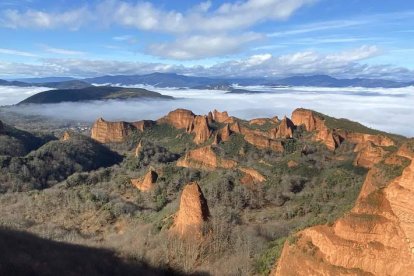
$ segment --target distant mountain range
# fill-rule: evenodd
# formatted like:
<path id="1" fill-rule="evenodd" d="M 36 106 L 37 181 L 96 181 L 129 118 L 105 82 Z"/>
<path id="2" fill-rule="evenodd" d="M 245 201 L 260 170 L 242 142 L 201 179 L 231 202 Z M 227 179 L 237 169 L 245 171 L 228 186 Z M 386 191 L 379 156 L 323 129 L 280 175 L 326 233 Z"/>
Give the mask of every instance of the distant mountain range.
<path id="1" fill-rule="evenodd" d="M 408 82 L 399 82 L 390 80 L 378 79 L 355 78 L 351 79 L 339 79 L 326 75 L 296 76 L 278 79 L 274 78 L 221 78 L 188 76 L 180 75 L 173 73 L 154 73 L 143 75 L 112 75 L 81 79 L 75 79 L 63 77 L 21 79 L 10 81 L 0 80 L 0 86 L 3 85 L 26 87 L 31 86 L 41 86 L 59 89 L 84 88 L 94 84 L 99 85 L 103 85 L 108 84 L 121 86 L 126 85 L 149 85 L 163 88 L 168 87 L 189 88 L 229 90 L 234 83 L 243 86 L 255 85 L 276 86 L 301 86 L 324 87 L 361 87 L 372 88 L 376 87 L 393 88 L 404 87 L 414 85 L 414 81 Z"/>

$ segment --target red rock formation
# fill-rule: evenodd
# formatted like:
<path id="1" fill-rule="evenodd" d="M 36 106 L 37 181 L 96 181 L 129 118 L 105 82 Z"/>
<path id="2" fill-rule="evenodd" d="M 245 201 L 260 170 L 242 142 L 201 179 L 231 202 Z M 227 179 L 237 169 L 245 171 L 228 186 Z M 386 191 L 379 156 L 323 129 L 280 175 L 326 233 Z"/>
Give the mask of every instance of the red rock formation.
<path id="1" fill-rule="evenodd" d="M 113 143 L 122 142 L 129 135 L 135 131 L 139 130 L 140 131 L 144 131 L 148 127 L 152 126 L 155 122 L 147 120 L 134 122 L 131 123 L 122 121 L 118 122 L 112 122 L 106 121 L 102 118 L 99 118 L 94 124 L 91 131 L 91 138 L 99 142 L 104 143 Z"/>
<path id="2" fill-rule="evenodd" d="M 289 160 L 287 164 L 289 168 L 293 168 L 298 166 L 298 163 L 296 161 L 292 160 Z"/>
<path id="3" fill-rule="evenodd" d="M 135 149 L 135 157 L 138 157 L 143 147 L 141 139 Z"/>
<path id="4" fill-rule="evenodd" d="M 387 152 L 381 147 L 377 146 L 371 142 L 367 142 L 358 144 L 357 145 L 354 151 L 358 153 L 356 158 L 354 161 L 354 165 L 359 166 L 361 166 L 367 168 L 371 168 L 376 164 L 381 161 Z"/>
<path id="5" fill-rule="evenodd" d="M 150 120 L 140 120 L 142 121 L 132 122 L 131 124 L 132 126 L 141 131 L 143 131 L 152 126 L 156 123 L 155 122 Z"/>
<path id="6" fill-rule="evenodd" d="M 329 149 L 334 150 L 345 140 L 350 142 L 356 144 L 371 142 L 376 145 L 381 146 L 392 146 L 396 143 L 391 139 L 383 135 L 377 134 L 374 135 L 343 130 L 341 129 L 330 129 L 325 123 L 324 119 L 310 110 L 302 109 L 296 109 L 292 114 L 292 119 L 293 123 L 297 126 L 304 125 L 307 131 L 317 131 L 314 137 L 316 141 L 320 141 L 326 144 Z"/>
<path id="7" fill-rule="evenodd" d="M 276 134 L 276 138 L 292 138 L 293 136 L 293 131 L 295 127 L 293 123 L 290 119 L 285 116 L 279 125 Z"/>
<path id="8" fill-rule="evenodd" d="M 183 237 L 190 235 L 197 238 L 202 236 L 202 229 L 203 223 L 207 221 L 210 215 L 208 207 L 207 202 L 198 184 L 196 183 L 190 183 L 185 186 L 181 195 L 179 209 L 175 216 L 173 225 L 171 228 L 172 232 L 179 235 Z"/>
<path id="9" fill-rule="evenodd" d="M 251 132 L 245 132 L 244 137 L 245 141 L 255 146 L 260 149 L 270 149 L 276 151 L 283 152 L 284 149 L 281 141 L 274 140 L 270 139 L 267 137 L 259 134 L 253 131 Z"/>
<path id="10" fill-rule="evenodd" d="M 65 131 L 62 136 L 60 140 L 62 141 L 66 141 L 70 140 L 72 136 L 70 132 L 69 131 Z"/>
<path id="11" fill-rule="evenodd" d="M 271 119 L 267 118 L 255 118 L 257 119 L 253 119 L 249 121 L 249 125 L 258 125 L 262 126 L 271 121 Z"/>
<path id="12" fill-rule="evenodd" d="M 197 144 L 201 144 L 207 141 L 210 137 L 211 136 L 211 132 L 208 126 L 208 121 L 207 116 L 196 116 L 193 123 L 193 128 L 192 132 L 195 133 L 194 143 Z"/>
<path id="13" fill-rule="evenodd" d="M 238 133 L 240 134 L 241 133 L 241 129 L 240 125 L 237 121 L 235 122 L 234 123 L 230 125 L 230 128 L 231 132 Z"/>
<path id="14" fill-rule="evenodd" d="M 210 170 L 215 170 L 216 168 L 220 168 L 229 169 L 234 167 L 238 164 L 235 161 L 222 159 L 217 156 L 212 149 L 211 146 L 206 146 L 204 147 L 189 151 L 185 154 L 184 158 L 179 159 L 177 162 L 177 166 L 184 167 L 201 169 Z"/>
<path id="15" fill-rule="evenodd" d="M 207 116 L 207 118 L 209 126 L 213 123 L 214 120 L 212 112 L 210 111 Z"/>
<path id="16" fill-rule="evenodd" d="M 221 112 L 214 110 L 213 113 L 213 117 L 214 121 L 218 122 L 219 123 L 233 123 L 235 119 L 229 116 L 227 111 Z"/>
<path id="17" fill-rule="evenodd" d="M 240 180 L 241 183 L 245 185 L 249 185 L 261 183 L 265 181 L 266 179 L 264 176 L 254 169 L 250 168 L 239 168 L 240 171 L 244 173 L 244 175 Z"/>
<path id="18" fill-rule="evenodd" d="M 317 116 L 315 116 L 314 112 L 310 110 L 302 109 L 301 108 L 293 111 L 291 119 L 293 123 L 297 126 L 304 125 L 306 130 L 308 131 L 312 131 L 320 129 L 320 126 L 324 124 L 323 120 Z"/>
<path id="19" fill-rule="evenodd" d="M 145 192 L 153 189 L 156 182 L 158 178 L 158 174 L 154 171 L 151 168 L 144 177 L 143 179 L 131 179 L 131 184 L 137 188 L 141 191 Z"/>
<path id="20" fill-rule="evenodd" d="M 176 109 L 176 110 L 169 112 L 168 115 L 160 119 L 159 122 L 171 124 L 173 126 L 178 129 L 184 129 L 188 132 L 191 132 L 193 127 L 193 123 L 195 116 L 193 112 L 189 110 L 183 109 Z"/>
<path id="21" fill-rule="evenodd" d="M 220 141 L 226 142 L 230 140 L 231 131 L 230 130 L 229 124 L 226 124 L 224 127 L 219 130 L 218 129 L 217 135 L 218 141 L 216 142 L 222 142 Z"/>
<path id="22" fill-rule="evenodd" d="M 360 133 L 352 132 L 348 132 L 340 130 L 337 130 L 338 134 L 343 137 L 347 140 L 355 144 L 362 144 L 368 142 L 372 142 L 374 145 L 387 147 L 390 146 L 394 146 L 395 142 L 391 139 L 383 135 L 376 135 Z"/>
<path id="23" fill-rule="evenodd" d="M 377 183 L 383 180 L 378 178 L 379 168 L 374 167 L 369 171 L 358 199 L 352 211 L 339 220 L 331 227 L 326 225 L 312 227 L 300 232 L 297 236 L 299 240 L 294 244 L 286 243 L 276 269 L 272 275 L 414 275 L 414 201 L 414 156 L 413 147 L 405 145 L 398 150 L 398 154 L 410 160 L 410 165 L 404 169 L 402 175 L 392 180 L 383 189 L 383 183 Z M 396 157 L 389 157 L 384 162 L 395 162 Z"/>
<path id="24" fill-rule="evenodd" d="M 91 137 L 97 141 L 102 143 L 121 142 L 130 134 L 131 134 L 134 128 L 132 125 L 126 122 L 110 122 L 106 121 L 102 118 L 100 118 L 93 125 L 91 133 Z"/>

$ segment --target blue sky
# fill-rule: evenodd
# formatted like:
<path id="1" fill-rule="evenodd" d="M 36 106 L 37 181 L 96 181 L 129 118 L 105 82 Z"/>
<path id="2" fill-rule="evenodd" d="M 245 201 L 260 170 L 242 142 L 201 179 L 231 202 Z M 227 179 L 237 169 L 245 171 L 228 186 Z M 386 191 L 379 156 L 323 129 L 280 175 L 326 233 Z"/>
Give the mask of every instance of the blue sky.
<path id="1" fill-rule="evenodd" d="M 7 78 L 22 76 L 70 76 L 81 77 L 109 74 L 141 74 L 157 71 L 212 76 L 280 77 L 294 75 L 328 74 L 339 77 L 357 77 L 386 78 L 402 80 L 414 80 L 414 0 L 286 0 L 160 1 L 112 0 L 96 1 L 68 0 L 1 0 L 0 5 L 0 77 Z"/>

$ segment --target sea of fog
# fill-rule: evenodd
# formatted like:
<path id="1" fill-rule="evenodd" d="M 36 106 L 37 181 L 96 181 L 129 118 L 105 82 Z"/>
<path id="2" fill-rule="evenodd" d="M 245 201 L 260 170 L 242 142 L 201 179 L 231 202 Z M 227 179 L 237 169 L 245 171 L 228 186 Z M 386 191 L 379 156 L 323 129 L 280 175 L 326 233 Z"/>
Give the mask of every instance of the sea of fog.
<path id="1" fill-rule="evenodd" d="M 122 120 L 131 121 L 145 119 L 156 119 L 177 108 L 184 108 L 192 110 L 195 114 L 206 114 L 212 109 L 224 110 L 237 117 L 245 119 L 264 117 L 290 115 L 295 108 L 302 107 L 316 110 L 331 116 L 351 119 L 373 128 L 413 137 L 414 131 L 412 124 L 414 117 L 414 87 L 396 88 L 344 88 L 300 87 L 278 88 L 256 86 L 252 87 L 236 87 L 238 88 L 262 92 L 254 94 L 230 94 L 223 91 L 145 87 L 150 90 L 175 97 L 175 100 L 102 101 L 83 103 L 67 103 L 43 105 L 37 105 L 13 107 L 12 110 L 21 113 L 32 115 L 41 115 L 64 119 L 87 121 L 92 121 L 99 117 L 109 120 Z M 0 105 L 7 105 L 14 104 L 31 95 L 47 89 L 41 88 L 0 87 Z M 128 86 L 132 87 L 144 87 L 142 86 Z"/>

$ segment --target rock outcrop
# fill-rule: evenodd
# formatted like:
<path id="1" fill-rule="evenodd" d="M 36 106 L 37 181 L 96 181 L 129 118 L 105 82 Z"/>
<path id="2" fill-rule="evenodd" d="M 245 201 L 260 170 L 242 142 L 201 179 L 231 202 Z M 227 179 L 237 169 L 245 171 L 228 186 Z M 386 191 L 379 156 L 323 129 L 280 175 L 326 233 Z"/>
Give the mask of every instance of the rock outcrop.
<path id="1" fill-rule="evenodd" d="M 375 166 L 370 169 L 354 208 L 342 218 L 336 221 L 332 227 L 326 225 L 312 227 L 298 233 L 297 240 L 294 244 L 286 243 L 277 266 L 272 275 L 414 275 L 414 201 L 414 148 L 413 143 L 401 147 L 396 156 L 387 157 L 383 162 L 392 163 L 400 158 L 406 158 L 410 160 L 410 164 L 404 169 L 401 176 L 395 178 L 384 184 L 379 176 L 381 168 Z"/>
<path id="2" fill-rule="evenodd" d="M 196 183 L 188 183 L 184 188 L 181 195 L 179 209 L 175 216 L 173 225 L 170 230 L 174 233 L 179 235 L 183 237 L 190 235 L 192 237 L 198 238 L 202 236 L 202 231 L 203 223 L 207 221 L 210 215 L 208 206 L 205 198 L 198 184 Z"/>
<path id="3" fill-rule="evenodd" d="M 299 108 L 293 111 L 292 116 L 292 122 L 297 126 L 303 125 L 307 131 L 315 131 L 314 140 L 323 142 L 330 150 L 335 150 L 343 141 L 347 141 L 353 143 L 357 145 L 362 143 L 371 142 L 375 145 L 380 146 L 392 146 L 396 143 L 390 138 L 381 134 L 373 134 L 361 133 L 347 130 L 339 129 L 332 129 L 327 126 L 324 119 L 313 111 Z"/>
<path id="4" fill-rule="evenodd" d="M 275 138 L 292 138 L 293 136 L 293 131 L 295 127 L 293 122 L 288 118 L 285 116 L 280 123 L 277 129 L 276 136 Z"/>
<path id="5" fill-rule="evenodd" d="M 65 131 L 60 139 L 62 141 L 67 141 L 71 139 L 72 135 L 69 131 Z"/>
<path id="6" fill-rule="evenodd" d="M 201 144 L 205 142 L 210 138 L 211 134 L 211 132 L 208 125 L 208 120 L 207 116 L 196 116 L 194 119 L 192 132 L 195 134 L 194 143 L 197 144 Z"/>
<path id="7" fill-rule="evenodd" d="M 149 191 L 153 189 L 156 182 L 158 178 L 158 174 L 153 170 L 151 168 L 146 174 L 143 179 L 131 179 L 131 184 L 137 188 L 141 191 L 145 192 Z"/>
<path id="8" fill-rule="evenodd" d="M 229 116 L 227 111 L 221 112 L 214 110 L 213 113 L 213 118 L 215 122 L 222 123 L 234 123 L 234 118 Z"/>
<path id="9" fill-rule="evenodd" d="M 191 133 L 195 134 L 194 143 L 199 144 L 205 143 L 211 136 L 212 132 L 209 126 L 212 122 L 211 121 L 212 115 L 206 116 L 196 116 L 192 111 L 184 109 L 178 109 L 171 112 L 166 116 L 158 120 L 159 123 L 165 123 L 169 124 L 178 129 L 184 129 L 187 133 Z"/>
<path id="10" fill-rule="evenodd" d="M 211 146 L 206 146 L 204 147 L 188 151 L 185 156 L 177 161 L 177 166 L 183 167 L 200 169 L 209 170 L 214 170 L 218 168 L 230 169 L 235 167 L 238 163 L 236 161 L 223 159 L 217 156 L 212 149 Z"/>
<path id="11" fill-rule="evenodd" d="M 184 129 L 188 132 L 191 132 L 193 128 L 193 124 L 195 116 L 195 115 L 192 111 L 184 109 L 176 109 L 176 110 L 169 112 L 167 116 L 164 117 L 159 120 L 158 121 L 162 123 L 167 123 L 173 126 L 178 129 Z"/>
<path id="12" fill-rule="evenodd" d="M 152 126 L 154 122 L 150 121 L 139 121 L 130 123 L 121 121 L 119 122 L 112 122 L 106 121 L 102 118 L 99 118 L 94 124 L 91 131 L 91 138 L 101 143 L 118 143 L 123 141 L 129 135 L 135 131 L 144 131 L 145 128 Z"/>
<path id="13" fill-rule="evenodd" d="M 258 184 L 264 182 L 266 179 L 261 173 L 254 169 L 250 168 L 239 168 L 240 171 L 244 173 L 244 175 L 240 180 L 241 183 L 245 185 L 249 185 Z"/>
<path id="14" fill-rule="evenodd" d="M 230 130 L 229 124 L 226 124 L 224 127 L 218 130 L 215 137 L 214 144 L 217 144 L 221 142 L 226 142 L 230 140 L 231 131 Z"/>
<path id="15" fill-rule="evenodd" d="M 106 121 L 102 118 L 99 118 L 94 124 L 91 131 L 91 137 L 97 141 L 102 143 L 121 142 L 131 133 L 132 133 L 133 127 L 126 122 L 110 122 Z"/>
<path id="16" fill-rule="evenodd" d="M 278 124 L 280 121 L 276 115 L 275 117 L 271 118 L 259 118 L 253 119 L 249 121 L 249 125 L 257 125 L 262 126 L 266 124 Z"/>
<path id="17" fill-rule="evenodd" d="M 291 119 L 294 124 L 294 125 L 299 126 L 303 125 L 307 131 L 311 131 L 318 130 L 320 129 L 321 125 L 325 125 L 322 119 L 315 115 L 313 111 L 299 108 L 299 109 L 294 110 L 292 114 Z"/>
<path id="18" fill-rule="evenodd" d="M 260 149 L 270 149 L 275 151 L 282 152 L 285 150 L 281 141 L 271 139 L 267 137 L 267 136 L 256 131 L 246 131 L 245 129 L 244 133 L 244 137 L 245 141 L 255 146 Z"/>
<path id="19" fill-rule="evenodd" d="M 139 156 L 141 152 L 143 147 L 142 142 L 141 140 L 140 140 L 135 149 L 135 157 L 138 157 Z"/>
<path id="20" fill-rule="evenodd" d="M 363 167 L 368 168 L 372 168 L 373 166 L 381 161 L 387 152 L 386 150 L 379 146 L 377 146 L 373 143 L 369 141 L 369 142 L 362 143 L 358 144 L 357 145 L 353 151 L 357 152 L 357 156 L 355 160 L 354 161 L 354 165 Z"/>

